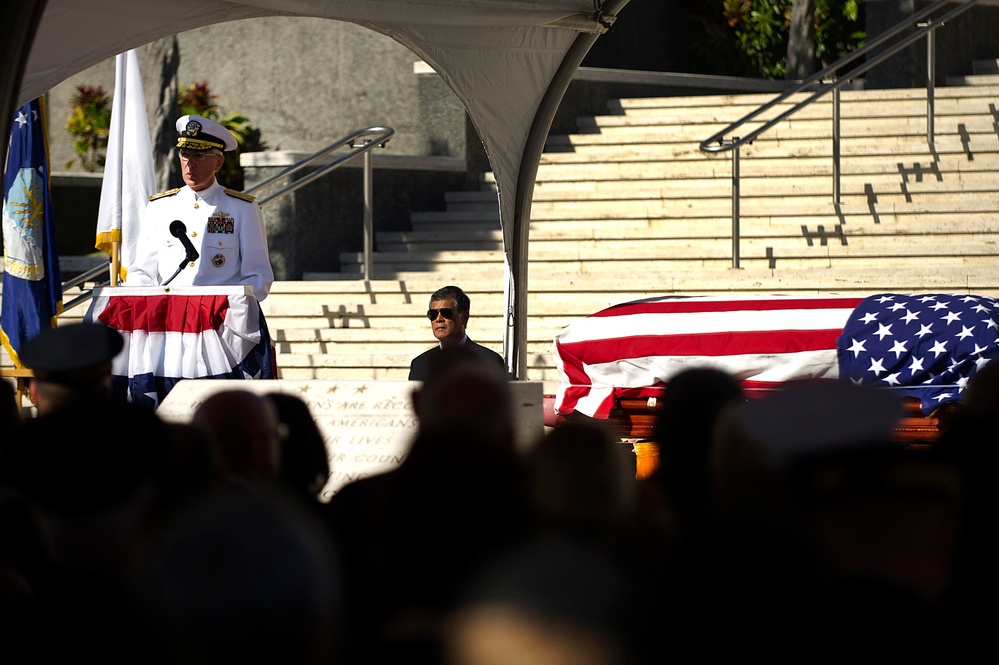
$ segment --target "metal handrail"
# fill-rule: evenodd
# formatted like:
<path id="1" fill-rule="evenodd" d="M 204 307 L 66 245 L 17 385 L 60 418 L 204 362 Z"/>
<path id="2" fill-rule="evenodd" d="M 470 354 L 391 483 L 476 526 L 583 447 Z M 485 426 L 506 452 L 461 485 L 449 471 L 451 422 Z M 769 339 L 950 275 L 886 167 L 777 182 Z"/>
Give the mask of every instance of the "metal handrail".
<path id="1" fill-rule="evenodd" d="M 282 189 L 270 196 L 256 201 L 261 206 L 282 197 L 319 178 L 349 161 L 378 147 L 384 147 L 396 131 L 387 127 L 373 127 L 353 132 L 324 148 L 303 159 L 275 175 L 245 190 L 244 193 L 251 194 L 267 187 L 307 167 L 334 150 L 350 144 L 352 151 L 334 160 L 322 168 Z"/>
<path id="2" fill-rule="evenodd" d="M 64 292 L 71 287 L 82 285 L 87 282 L 92 280 L 102 273 L 109 270 L 108 265 L 98 265 L 75 277 L 62 283 L 62 291 Z M 92 289 L 83 293 L 67 303 L 63 304 L 63 312 L 67 311 L 88 300 L 92 297 Z M 109 277 L 107 281 L 96 283 L 95 287 L 106 286 L 111 283 Z"/>
<path id="3" fill-rule="evenodd" d="M 351 146 L 352 150 L 305 177 L 282 188 L 273 194 L 257 201 L 261 207 L 295 191 L 359 156 L 364 156 L 364 215 L 363 219 L 364 237 L 364 279 L 369 279 L 372 270 L 373 220 L 373 196 L 371 151 L 375 148 L 383 148 L 396 131 L 387 127 L 372 127 L 353 132 L 248 189 L 243 190 L 247 194 L 261 190 L 307 167 L 331 152 L 346 145 Z M 75 277 L 62 283 L 63 291 L 90 281 L 109 269 L 107 265 L 98 265 Z M 63 313 L 92 298 L 93 288 L 85 291 L 63 306 Z M 106 281 L 96 282 L 94 288 L 110 285 L 110 276 Z"/>
<path id="4" fill-rule="evenodd" d="M 258 200 L 258 204 L 262 207 L 268 203 L 291 193 L 357 157 L 363 155 L 364 159 L 363 167 L 364 171 L 362 187 L 364 201 L 362 226 L 363 230 L 363 258 L 364 262 L 362 279 L 369 280 L 373 272 L 373 170 L 371 152 L 376 147 L 383 147 L 395 133 L 394 129 L 386 127 L 372 127 L 351 133 L 323 149 L 300 161 L 281 172 L 244 191 L 249 194 L 264 188 L 306 167 L 336 149 L 346 145 L 350 146 L 352 150 L 309 175 L 288 185 L 269 197 Z"/>
<path id="5" fill-rule="evenodd" d="M 934 31 L 978 4 L 979 0 L 967 0 L 935 19 L 928 18 L 944 5 L 954 5 L 953 0 L 938 0 L 892 27 L 861 48 L 848 54 L 757 108 L 700 143 L 699 147 L 702 152 L 717 153 L 729 150 L 733 152 L 733 220 L 733 253 L 732 268 L 739 268 L 739 150 L 743 145 L 752 143 L 761 134 L 828 93 L 833 92 L 833 203 L 840 203 L 840 91 L 843 86 L 874 67 L 904 50 L 925 36 L 928 43 L 927 122 L 927 141 L 933 143 L 934 81 L 932 56 Z M 750 121 L 795 95 L 810 90 L 814 92 L 783 112 L 742 136 L 733 136 L 726 140 L 725 136 L 736 131 Z M 914 26 L 919 28 L 889 48 L 868 59 L 845 74 L 837 77 L 836 72 L 862 58 L 875 49 L 881 47 L 905 30 Z"/>

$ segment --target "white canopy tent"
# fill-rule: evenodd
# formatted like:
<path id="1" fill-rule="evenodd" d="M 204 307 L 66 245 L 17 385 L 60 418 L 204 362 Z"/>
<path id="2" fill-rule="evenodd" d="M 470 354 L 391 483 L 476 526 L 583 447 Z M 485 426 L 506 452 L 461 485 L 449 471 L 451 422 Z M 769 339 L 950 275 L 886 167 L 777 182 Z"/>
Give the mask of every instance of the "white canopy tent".
<path id="1" fill-rule="evenodd" d="M 395 39 L 434 68 L 465 106 L 483 145 L 496 179 L 505 252 L 507 319 L 503 350 L 509 369 L 518 379 L 526 373 L 526 312 L 528 223 L 538 161 L 557 108 L 576 69 L 598 37 L 608 29 L 629 0 L 233 0 L 175 0 L 166 4 L 125 0 L 26 0 L 5 5 L 3 12 L 10 39 L 0 52 L 4 65 L 4 135 L 9 134 L 12 111 L 81 71 L 126 51 L 170 35 L 213 24 L 242 19 L 276 16 L 312 17 L 351 22 Z"/>

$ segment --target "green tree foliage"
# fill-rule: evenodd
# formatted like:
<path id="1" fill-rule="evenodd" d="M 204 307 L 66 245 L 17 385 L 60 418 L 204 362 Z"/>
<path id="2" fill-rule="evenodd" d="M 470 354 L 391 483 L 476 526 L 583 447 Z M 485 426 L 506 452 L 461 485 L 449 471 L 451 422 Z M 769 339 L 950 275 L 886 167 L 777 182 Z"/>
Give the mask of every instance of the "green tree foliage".
<path id="1" fill-rule="evenodd" d="M 237 140 L 237 150 L 226 153 L 225 162 L 218 175 L 219 181 L 227 187 L 242 190 L 244 186 L 243 171 L 239 164 L 240 153 L 266 149 L 259 130 L 252 125 L 247 117 L 240 113 L 223 114 L 218 104 L 218 96 L 212 92 L 207 82 L 202 81 L 180 89 L 178 93 L 178 106 L 181 115 L 193 114 L 212 119 L 231 131 Z M 73 138 L 74 149 L 79 157 L 82 168 L 89 172 L 96 172 L 104 168 L 112 110 L 112 100 L 103 87 L 80 84 L 71 99 L 71 113 L 66 124 L 66 129 Z M 67 169 L 71 168 L 76 158 L 66 164 Z"/>
<path id="2" fill-rule="evenodd" d="M 104 168 L 111 116 L 111 99 L 102 86 L 81 85 L 76 86 L 76 91 L 70 100 L 71 112 L 64 128 L 73 136 L 73 147 L 79 157 L 82 168 L 90 173 Z M 74 159 L 66 163 L 65 168 L 70 169 L 76 160 Z"/>
<path id="3" fill-rule="evenodd" d="M 239 157 L 241 153 L 263 150 L 267 147 L 261 139 L 261 132 L 252 125 L 246 116 L 238 112 L 224 113 L 218 103 L 219 96 L 213 93 L 207 81 L 193 82 L 188 86 L 181 88 L 178 93 L 178 104 L 180 115 L 198 115 L 215 121 L 233 133 L 237 142 L 236 150 L 225 153 L 225 161 L 218 174 L 219 182 L 227 187 L 239 190 L 244 188 L 243 170 L 239 164 Z"/>
<path id="4" fill-rule="evenodd" d="M 690 68 L 696 73 L 763 78 L 777 80 L 785 77 L 792 2 L 788 0 L 686 0 L 691 29 L 689 48 L 691 53 Z M 863 0 L 815 0 L 816 55 L 821 69 L 863 45 L 866 38 Z"/>

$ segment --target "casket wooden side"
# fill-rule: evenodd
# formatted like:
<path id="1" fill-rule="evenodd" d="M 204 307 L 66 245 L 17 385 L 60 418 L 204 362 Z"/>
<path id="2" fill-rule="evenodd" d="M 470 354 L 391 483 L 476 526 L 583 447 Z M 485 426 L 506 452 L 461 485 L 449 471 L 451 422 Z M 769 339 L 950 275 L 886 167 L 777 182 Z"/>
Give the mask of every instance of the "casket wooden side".
<path id="1" fill-rule="evenodd" d="M 639 478 L 646 477 L 652 473 L 658 465 L 658 451 L 654 440 L 654 427 L 660 405 L 655 398 L 642 399 L 616 399 L 607 421 L 620 439 L 632 441 L 637 459 L 637 474 Z M 918 398 L 904 397 L 903 402 L 903 415 L 895 429 L 896 439 L 900 444 L 916 446 L 932 445 L 939 439 L 948 417 L 957 408 L 955 403 L 948 403 L 929 416 L 923 416 Z M 555 412 L 555 395 L 545 395 L 545 426 L 557 427 L 576 418 L 589 418 L 580 414 L 559 415 Z"/>

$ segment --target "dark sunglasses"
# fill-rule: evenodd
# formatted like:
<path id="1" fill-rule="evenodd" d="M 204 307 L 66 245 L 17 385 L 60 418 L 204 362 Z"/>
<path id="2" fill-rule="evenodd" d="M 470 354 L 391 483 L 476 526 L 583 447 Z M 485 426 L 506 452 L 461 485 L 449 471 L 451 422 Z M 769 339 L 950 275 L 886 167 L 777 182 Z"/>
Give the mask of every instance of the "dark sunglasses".
<path id="1" fill-rule="evenodd" d="M 443 308 L 439 309 L 428 309 L 427 314 L 428 319 L 432 321 L 437 319 L 438 313 L 443 316 L 447 320 L 451 320 L 456 312 L 451 308 Z"/>

